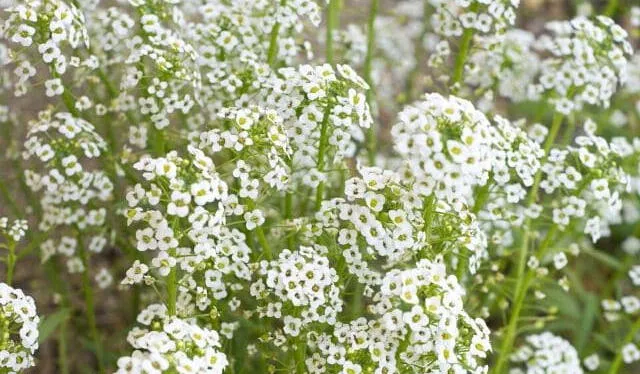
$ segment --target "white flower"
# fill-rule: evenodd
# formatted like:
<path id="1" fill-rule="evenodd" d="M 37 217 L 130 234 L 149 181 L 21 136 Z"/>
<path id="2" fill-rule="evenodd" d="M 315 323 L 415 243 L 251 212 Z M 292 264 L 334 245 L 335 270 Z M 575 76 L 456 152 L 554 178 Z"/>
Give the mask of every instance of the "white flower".
<path id="1" fill-rule="evenodd" d="M 568 260 L 564 252 L 561 252 L 554 255 L 553 259 L 554 267 L 558 270 L 562 269 L 563 268 L 567 265 L 568 261 Z"/>
<path id="2" fill-rule="evenodd" d="M 191 196 L 189 193 L 177 191 L 173 191 L 171 194 L 171 201 L 167 207 L 167 214 L 176 216 L 181 217 L 186 217 L 189 213 L 189 204 L 191 200 Z"/>
<path id="3" fill-rule="evenodd" d="M 631 343 L 629 343 L 622 347 L 622 354 L 623 362 L 627 364 L 633 363 L 634 362 L 640 360 L 640 351 L 635 344 Z"/>
<path id="4" fill-rule="evenodd" d="M 583 361 L 585 368 L 590 371 L 594 371 L 597 370 L 600 365 L 600 360 L 598 355 L 596 354 L 592 354 L 584 359 Z"/>
<path id="5" fill-rule="evenodd" d="M 61 80 L 62 79 L 56 78 L 53 79 L 45 80 L 46 96 L 51 97 L 61 95 L 64 91 L 64 87 Z"/>
<path id="6" fill-rule="evenodd" d="M 257 227 L 261 226 L 265 221 L 264 215 L 263 214 L 261 210 L 257 209 L 254 210 L 246 212 L 243 216 L 246 223 L 246 226 L 248 230 L 253 230 Z"/>

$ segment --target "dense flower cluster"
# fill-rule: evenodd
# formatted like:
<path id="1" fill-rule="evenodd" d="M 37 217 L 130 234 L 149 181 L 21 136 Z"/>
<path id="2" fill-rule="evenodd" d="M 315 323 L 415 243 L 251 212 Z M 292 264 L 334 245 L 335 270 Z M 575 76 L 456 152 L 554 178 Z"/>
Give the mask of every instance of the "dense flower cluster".
<path id="1" fill-rule="evenodd" d="M 472 30 L 476 32 L 485 34 L 503 32 L 507 28 L 515 24 L 517 6 L 518 7 L 521 0 L 457 0 L 450 2 L 439 0 L 430 0 L 436 9 L 436 13 L 433 15 L 431 20 L 434 28 L 439 33 L 447 37 L 459 37 L 463 34 L 464 30 Z"/>
<path id="2" fill-rule="evenodd" d="M 0 30 L 0 36 L 10 41 L 12 54 L 11 61 L 15 66 L 14 72 L 16 76 L 14 91 L 17 97 L 27 94 L 30 81 L 34 80 L 38 72 L 38 67 L 44 65 L 46 73 L 51 78 L 44 82 L 46 96 L 54 96 L 61 95 L 65 90 L 61 77 L 70 68 L 91 70 L 98 66 L 95 56 L 85 57 L 78 51 L 89 46 L 89 38 L 83 13 L 72 3 L 59 0 L 49 1 L 29 0 L 6 9 L 9 15 L 4 22 Z M 31 49 L 36 49 L 39 56 L 38 61 L 32 61 L 27 52 Z"/>
<path id="3" fill-rule="evenodd" d="M 33 298 L 24 294 L 22 290 L 13 288 L 5 283 L 0 283 L 0 334 L 0 371 L 8 370 L 8 372 L 20 372 L 35 365 L 34 357 L 33 356 L 38 347 L 38 328 L 39 318 L 37 314 L 35 302 Z"/>
<path id="4" fill-rule="evenodd" d="M 284 324 L 283 331 L 286 335 L 296 337 L 304 330 L 312 329 L 313 323 L 321 323 L 331 325 L 336 323 L 338 313 L 342 311 L 342 301 L 339 297 L 341 289 L 337 286 L 338 278 L 336 271 L 330 267 L 329 261 L 325 256 L 328 249 L 317 246 L 313 247 L 300 247 L 295 253 L 288 250 L 282 251 L 277 260 L 261 263 L 258 271 L 259 279 L 251 285 L 251 294 L 261 303 L 256 312 L 261 316 L 282 319 Z"/>
<path id="5" fill-rule="evenodd" d="M 530 335 L 526 337 L 526 344 L 518 348 L 511 357 L 511 361 L 516 365 L 522 363 L 525 369 L 515 368 L 511 369 L 510 374 L 516 374 L 523 373 L 530 374 L 542 372 L 563 372 L 580 374 L 583 373 L 578 355 L 574 347 L 563 338 L 556 336 L 549 332 L 545 332 L 535 335 Z"/>
<path id="6" fill-rule="evenodd" d="M 0 113 L 1 147 L 0 210 L 0 245 L 0 373 L 18 373 L 42 361 L 41 371 L 115 373 L 329 373 L 352 374 L 424 373 L 491 374 L 623 372 L 623 366 L 640 360 L 639 237 L 640 207 L 640 56 L 631 49 L 638 42 L 639 8 L 611 0 L 600 16 L 587 0 L 563 14 L 564 4 L 554 5 L 554 12 L 534 12 L 539 2 L 512 0 L 369 1 L 366 13 L 349 0 L 115 0 L 0 0 Z M 34 300 L 16 288 L 17 284 L 36 298 L 44 321 L 38 321 Z M 34 357 L 40 342 L 48 346 Z"/>
<path id="7" fill-rule="evenodd" d="M 399 114 L 399 121 L 392 129 L 395 149 L 405 162 L 403 175 L 415 179 L 417 193 L 427 196 L 434 194 L 440 199 L 448 201 L 470 197 L 474 186 L 485 184 L 488 178 L 491 167 L 492 134 L 490 130 L 491 124 L 482 112 L 476 110 L 471 102 L 453 96 L 446 98 L 438 94 L 427 94 L 425 99 L 408 106 Z"/>
<path id="8" fill-rule="evenodd" d="M 194 321 L 169 316 L 164 305 L 154 304 L 144 309 L 138 316 L 137 320 L 143 327 L 137 327 L 130 331 L 127 340 L 134 349 L 132 355 L 119 358 L 117 363 L 118 369 L 115 373 L 144 373 L 148 372 L 163 373 L 222 373 L 228 363 L 226 356 L 220 351 L 221 344 L 219 335 L 216 331 L 198 326 Z"/>
<path id="9" fill-rule="evenodd" d="M 627 39 L 627 32 L 607 17 L 599 16 L 592 20 L 581 17 L 568 21 L 549 22 L 546 27 L 553 35 L 545 35 L 538 40 L 538 48 L 549 53 L 550 57 L 543 59 L 541 63 L 541 74 L 536 89 L 548 95 L 556 110 L 561 113 L 567 114 L 580 109 L 586 104 L 608 107 L 610 100 L 618 85 L 624 83 L 626 75 L 627 58 L 632 52 L 632 48 Z"/>
<path id="10" fill-rule="evenodd" d="M 32 191 L 39 193 L 42 212 L 39 229 L 43 231 L 55 229 L 60 236 L 56 238 L 51 238 L 42 243 L 42 261 L 48 260 L 52 255 L 59 254 L 68 257 L 67 266 L 70 273 L 82 272 L 86 266 L 86 259 L 82 259 L 85 248 L 95 253 L 100 253 L 107 243 L 107 238 L 100 232 L 107 219 L 107 211 L 105 206 L 113 197 L 114 185 L 106 171 L 93 165 L 98 159 L 105 161 L 104 154 L 107 145 L 89 122 L 65 112 L 41 112 L 39 120 L 33 123 L 25 143 L 24 158 L 37 160 L 41 166 L 34 170 L 25 170 L 26 183 Z M 92 233 L 87 243 L 78 243 L 77 231 Z"/>
<path id="11" fill-rule="evenodd" d="M 481 37 L 476 38 L 477 45 L 469 59 L 465 73 L 465 83 L 489 93 L 493 96 L 495 89 L 495 95 L 519 102 L 529 99 L 532 94 L 533 85 L 540 70 L 540 58 L 535 52 L 534 47 L 536 40 L 535 36 L 528 31 L 517 29 L 511 29 L 502 35 Z"/>
<path id="12" fill-rule="evenodd" d="M 326 173 L 333 168 L 338 166 L 347 157 L 353 156 L 355 152 L 355 140 L 363 140 L 363 129 L 371 127 L 372 121 L 368 103 L 362 91 L 369 89 L 368 84 L 348 65 L 338 65 L 335 70 L 331 65 L 325 64 L 320 66 L 302 65 L 297 68 L 283 68 L 278 71 L 278 75 L 272 77 L 264 84 L 266 106 L 274 108 L 282 119 L 292 151 L 293 177 L 297 183 L 314 188 L 328 180 Z"/>

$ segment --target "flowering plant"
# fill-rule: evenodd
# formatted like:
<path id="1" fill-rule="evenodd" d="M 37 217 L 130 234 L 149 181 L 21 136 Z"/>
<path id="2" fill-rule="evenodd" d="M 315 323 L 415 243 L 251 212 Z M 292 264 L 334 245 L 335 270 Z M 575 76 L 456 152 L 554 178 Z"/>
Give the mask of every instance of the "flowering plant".
<path id="1" fill-rule="evenodd" d="M 640 357 L 640 83 L 640 7 L 618 1 L 575 1 L 576 6 L 545 12 L 532 0 L 368 0 L 368 7 L 351 0 L 0 0 L 0 150 L 0 214 L 0 372 L 114 373 L 456 373 L 635 373 Z"/>

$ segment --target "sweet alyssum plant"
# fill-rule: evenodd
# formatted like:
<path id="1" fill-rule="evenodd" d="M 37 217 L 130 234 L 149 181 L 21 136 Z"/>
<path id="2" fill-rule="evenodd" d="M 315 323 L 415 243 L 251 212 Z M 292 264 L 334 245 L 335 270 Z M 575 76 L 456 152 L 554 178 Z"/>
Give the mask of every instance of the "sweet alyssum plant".
<path id="1" fill-rule="evenodd" d="M 640 58 L 632 51 L 640 36 L 640 8 L 611 0 L 605 9 L 585 1 L 554 18 L 525 0 L 369 1 L 367 8 L 342 0 L 115 0 L 6 0 L 0 2 L 0 111 L 3 176 L 0 180 L 1 243 L 0 304 L 0 373 L 34 372 L 199 373 L 602 373 L 635 372 L 640 358 L 640 264 L 640 205 Z"/>

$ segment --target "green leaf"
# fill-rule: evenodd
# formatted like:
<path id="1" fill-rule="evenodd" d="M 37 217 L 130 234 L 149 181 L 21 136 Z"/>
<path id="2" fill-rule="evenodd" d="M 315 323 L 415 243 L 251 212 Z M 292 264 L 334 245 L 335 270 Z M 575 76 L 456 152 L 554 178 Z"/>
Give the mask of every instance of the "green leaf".
<path id="1" fill-rule="evenodd" d="M 580 328 L 576 331 L 575 342 L 575 346 L 578 352 L 582 352 L 586 346 L 594 325 L 598 312 L 598 297 L 593 294 L 587 294 L 584 299 L 584 311 L 580 323 Z"/>
<path id="2" fill-rule="evenodd" d="M 587 247 L 582 249 L 582 252 L 586 253 L 592 257 L 596 260 L 603 263 L 603 264 L 607 265 L 616 270 L 620 270 L 624 267 L 623 263 L 619 261 L 619 260 L 603 251 L 599 250 L 595 250 Z"/>
<path id="3" fill-rule="evenodd" d="M 68 318 L 70 314 L 70 310 L 67 308 L 63 308 L 48 316 L 43 317 L 40 321 L 39 328 L 39 336 L 38 340 L 40 344 L 43 342 L 56 330 L 58 326 L 62 323 Z"/>

